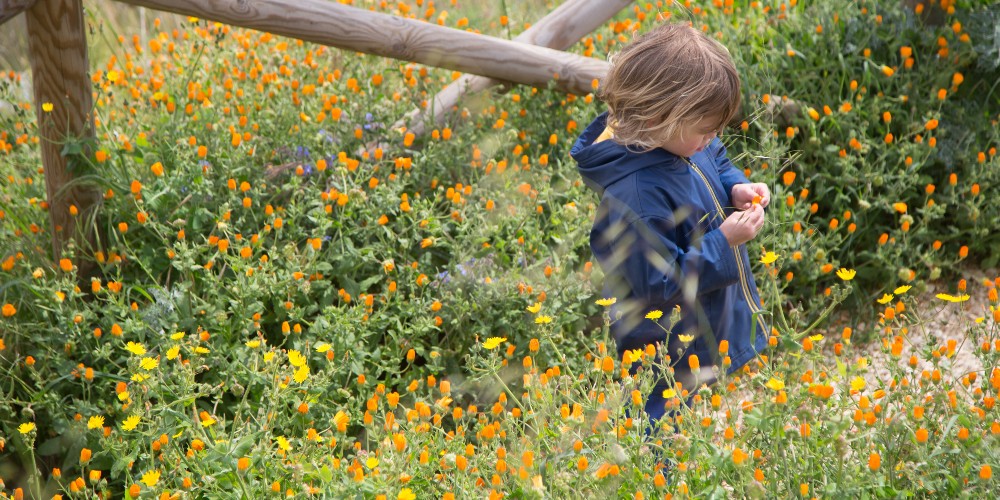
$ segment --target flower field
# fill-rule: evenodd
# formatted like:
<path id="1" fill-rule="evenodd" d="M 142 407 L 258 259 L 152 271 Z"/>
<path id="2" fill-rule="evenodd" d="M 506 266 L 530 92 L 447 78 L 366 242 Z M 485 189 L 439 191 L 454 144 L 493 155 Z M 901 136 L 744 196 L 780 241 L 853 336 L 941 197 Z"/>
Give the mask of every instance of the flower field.
<path id="1" fill-rule="evenodd" d="M 78 223 L 97 227 L 94 247 L 73 246 L 54 260 L 35 105 L 22 92 L 27 73 L 0 73 L 0 150 L 0 496 L 15 498 L 535 498 L 590 494 L 601 498 L 776 497 L 988 497 L 1000 489 L 991 469 L 1000 466 L 1000 305 L 998 301 L 1000 146 L 1000 7 L 988 1 L 676 1 L 637 2 L 569 50 L 604 60 L 632 36 L 664 20 L 689 20 L 728 47 L 743 78 L 743 113 L 721 136 L 734 162 L 774 194 L 764 231 L 748 245 L 771 330 L 767 354 L 711 386 L 667 390 L 673 418 L 650 429 L 641 408 L 658 372 L 678 363 L 709 370 L 654 345 L 618 357 L 608 334 L 612 298 L 598 295 L 603 277 L 587 241 L 598 198 L 583 185 L 568 151 L 579 131 L 604 109 L 597 98 L 520 85 L 469 96 L 444 124 L 419 137 L 393 124 L 459 76 L 451 71 L 339 50 L 192 18 L 147 34 L 113 33 L 91 16 L 91 35 L 119 41 L 111 57 L 91 62 L 97 142 L 70 139 L 63 146 L 79 186 L 101 193 L 96 211 L 69 210 Z M 352 0 L 356 6 L 510 39 L 558 3 L 549 1 L 504 2 Z M 927 325 L 942 308 L 960 310 L 972 319 L 948 325 L 961 340 L 945 339 Z M 652 311 L 648 318 L 669 329 L 677 311 Z M 975 370 L 955 361 L 960 355 L 976 359 Z M 41 117 L 62 104 L 42 103 Z"/>

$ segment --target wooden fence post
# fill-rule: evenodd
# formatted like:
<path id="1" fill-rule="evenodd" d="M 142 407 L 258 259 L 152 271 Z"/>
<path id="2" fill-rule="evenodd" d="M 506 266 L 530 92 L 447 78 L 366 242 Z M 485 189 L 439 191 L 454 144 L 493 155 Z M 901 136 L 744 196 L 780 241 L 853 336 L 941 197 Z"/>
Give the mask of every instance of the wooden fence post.
<path id="1" fill-rule="evenodd" d="M 633 3 L 633 0 L 567 0 L 558 7 L 529 28 L 513 39 L 518 42 L 560 50 L 565 50 L 596 29 L 622 9 Z M 470 74 L 466 74 L 441 90 L 431 101 L 425 112 L 420 109 L 413 110 L 393 126 L 394 129 L 407 124 L 407 130 L 419 136 L 425 132 L 426 125 L 430 124 L 439 125 L 443 123 L 445 116 L 460 99 L 467 94 L 479 92 L 493 86 L 504 83 L 500 80 Z M 430 121 L 425 114 L 432 114 Z"/>
<path id="2" fill-rule="evenodd" d="M 38 122 L 50 220 L 52 228 L 53 257 L 58 260 L 70 239 L 76 237 L 79 244 L 89 240 L 93 229 L 85 226 L 77 228 L 76 220 L 83 220 L 98 198 L 96 192 L 79 186 L 67 186 L 74 176 L 67 168 L 67 158 L 61 154 L 67 138 L 87 142 L 94 134 L 92 111 L 92 91 L 88 71 L 88 58 L 81 0 L 38 0 L 26 13 L 33 89 Z M 78 216 L 69 215 L 71 205 L 76 205 Z M 83 260 L 78 258 L 78 265 L 83 266 Z"/>
<path id="3" fill-rule="evenodd" d="M 430 23 L 407 19 L 323 0 L 120 0 L 125 3 L 192 16 L 350 50 L 486 76 L 529 85 L 544 86 L 551 82 L 562 91 L 583 95 L 593 91 L 592 82 L 606 74 L 608 66 L 606 61 L 440 26 Z"/>

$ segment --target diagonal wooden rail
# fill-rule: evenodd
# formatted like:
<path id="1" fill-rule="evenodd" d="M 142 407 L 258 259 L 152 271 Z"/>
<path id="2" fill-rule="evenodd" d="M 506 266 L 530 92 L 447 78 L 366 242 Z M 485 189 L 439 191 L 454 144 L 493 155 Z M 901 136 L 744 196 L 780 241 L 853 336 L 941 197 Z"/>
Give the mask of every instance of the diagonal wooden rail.
<path id="1" fill-rule="evenodd" d="M 29 9 L 35 2 L 35 0 L 0 0 L 0 25 L 19 14 Z"/>
<path id="2" fill-rule="evenodd" d="M 633 0 L 567 0 L 562 4 L 529 28 L 513 39 L 517 42 L 562 50 L 567 49 L 589 33 L 596 29 L 622 9 L 633 3 Z M 463 96 L 481 91 L 493 86 L 503 84 L 502 80 L 469 74 L 465 74 L 438 92 L 430 102 L 427 110 L 416 109 L 409 113 L 392 127 L 396 128 L 406 124 L 407 130 L 421 136 L 429 124 L 439 125 L 443 123 L 446 116 Z"/>
<path id="3" fill-rule="evenodd" d="M 606 74 L 608 64 L 604 61 L 550 49 L 379 13 L 324 0 L 120 0 L 125 3 L 197 17 L 300 39 L 348 50 L 352 50 L 536 86 L 545 86 L 552 80 L 561 91 L 583 95 L 593 91 L 592 82 Z"/>

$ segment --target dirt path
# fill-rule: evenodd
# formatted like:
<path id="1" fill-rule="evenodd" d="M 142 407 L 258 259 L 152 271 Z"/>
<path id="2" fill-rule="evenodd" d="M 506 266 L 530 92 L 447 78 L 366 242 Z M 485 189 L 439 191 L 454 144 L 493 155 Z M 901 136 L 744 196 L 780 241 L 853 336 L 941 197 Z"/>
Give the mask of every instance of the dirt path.
<path id="1" fill-rule="evenodd" d="M 993 322 L 985 281 L 994 282 L 1000 274 L 996 269 L 979 270 L 969 269 L 961 273 L 967 283 L 967 293 L 970 297 L 968 301 L 960 303 L 952 303 L 936 298 L 937 293 L 957 294 L 956 284 L 939 282 L 930 284 L 925 292 L 918 295 L 916 303 L 905 312 L 908 316 L 919 318 L 921 322 L 910 328 L 904 339 L 904 354 L 897 362 L 901 365 L 908 363 L 910 354 L 916 354 L 920 368 L 931 368 L 925 354 L 936 347 L 943 351 L 949 340 L 954 340 L 957 345 L 955 355 L 945 363 L 951 367 L 951 376 L 957 380 L 966 374 L 976 371 L 982 372 L 984 367 L 974 352 L 979 349 L 980 340 L 969 338 L 969 331 L 976 319 L 985 317 L 986 322 Z M 879 380 L 883 383 L 888 383 L 890 379 L 888 366 L 894 361 L 889 353 L 880 346 L 885 335 L 879 335 L 870 345 L 868 352 L 873 369 L 870 378 Z"/>

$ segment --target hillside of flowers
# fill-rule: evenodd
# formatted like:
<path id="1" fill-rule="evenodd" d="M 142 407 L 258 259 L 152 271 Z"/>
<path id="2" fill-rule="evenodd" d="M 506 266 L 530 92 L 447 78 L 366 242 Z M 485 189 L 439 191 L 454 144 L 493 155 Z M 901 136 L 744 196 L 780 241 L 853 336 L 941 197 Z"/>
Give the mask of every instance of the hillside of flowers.
<path id="1" fill-rule="evenodd" d="M 34 104 L 26 93 L 28 72 L 0 73 L 0 162 L 0 494 L 5 498 L 436 498 L 704 498 L 988 497 L 998 489 L 992 468 L 1000 466 L 1000 305 L 998 301 L 1000 146 L 1000 8 L 988 1 L 660 1 L 635 3 L 569 50 L 601 60 L 657 22 L 688 20 L 729 47 L 743 80 L 743 110 L 722 136 L 735 164 L 774 193 L 763 233 L 748 244 L 770 329 L 766 354 L 711 386 L 667 389 L 671 416 L 651 429 L 641 408 L 658 372 L 668 377 L 677 362 L 708 371 L 708 362 L 651 347 L 618 355 L 608 332 L 615 298 L 600 296 L 602 277 L 587 240 L 599 199 L 584 186 L 568 151 L 580 130 L 604 109 L 597 97 L 515 85 L 469 96 L 439 125 L 418 136 L 396 122 L 460 75 L 451 71 L 341 50 L 193 18 L 146 35 L 108 32 L 98 17 L 88 17 L 91 35 L 119 41 L 112 57 L 91 61 L 96 141 L 69 138 L 63 146 L 78 186 L 99 194 L 95 210 L 68 209 L 79 224 L 95 226 L 93 245 L 72 244 L 54 259 L 37 121 L 61 102 Z M 384 1 L 352 0 L 354 6 L 505 38 L 514 37 L 559 2 Z M 958 340 L 929 327 L 931 316 L 950 309 L 967 318 L 947 325 Z M 669 330 L 679 311 L 652 311 L 646 318 Z"/>

